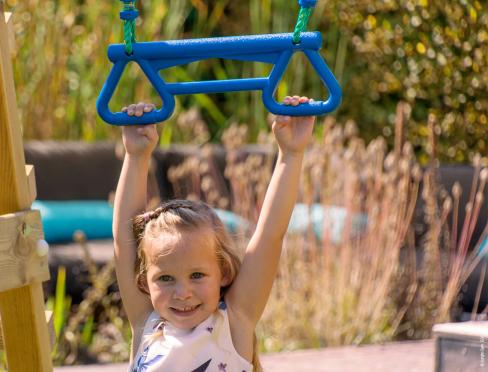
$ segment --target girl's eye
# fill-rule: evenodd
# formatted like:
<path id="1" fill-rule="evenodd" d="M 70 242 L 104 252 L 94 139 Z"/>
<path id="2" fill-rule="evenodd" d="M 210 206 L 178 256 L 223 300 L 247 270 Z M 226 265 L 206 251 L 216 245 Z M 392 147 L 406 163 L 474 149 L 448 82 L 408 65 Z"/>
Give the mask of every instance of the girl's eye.
<path id="1" fill-rule="evenodd" d="M 169 275 L 162 275 L 159 280 L 164 282 L 168 282 L 173 280 L 173 278 Z"/>
<path id="2" fill-rule="evenodd" d="M 204 274 L 199 272 L 195 272 L 197 273 L 192 273 L 191 275 L 191 279 L 200 279 L 204 277 Z"/>

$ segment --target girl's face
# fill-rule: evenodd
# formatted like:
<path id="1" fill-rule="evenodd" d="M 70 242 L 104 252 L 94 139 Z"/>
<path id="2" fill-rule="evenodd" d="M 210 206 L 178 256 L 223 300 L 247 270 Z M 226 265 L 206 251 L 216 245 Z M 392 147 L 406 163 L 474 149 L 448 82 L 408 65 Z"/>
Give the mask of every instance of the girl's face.
<path id="1" fill-rule="evenodd" d="M 216 258 L 214 232 L 207 228 L 201 228 L 196 230 L 170 233 L 164 233 L 159 239 L 151 239 L 144 248 L 148 260 L 147 279 L 148 290 L 154 307 L 161 317 L 177 328 L 189 330 L 195 327 L 210 316 L 218 307 L 221 287 L 228 284 L 228 278 L 223 278 Z"/>

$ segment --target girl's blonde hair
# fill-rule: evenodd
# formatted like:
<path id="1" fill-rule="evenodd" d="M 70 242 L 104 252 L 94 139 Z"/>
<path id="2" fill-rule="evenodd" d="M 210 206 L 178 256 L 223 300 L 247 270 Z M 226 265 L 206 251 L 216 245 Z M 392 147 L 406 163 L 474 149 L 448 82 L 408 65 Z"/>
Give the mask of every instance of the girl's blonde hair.
<path id="1" fill-rule="evenodd" d="M 133 221 L 133 232 L 137 246 L 137 256 L 135 264 L 135 273 L 137 286 L 144 293 L 149 295 L 147 288 L 147 277 L 148 259 L 143 248 L 147 240 L 157 238 L 164 232 L 169 232 L 191 230 L 199 228 L 210 228 L 214 233 L 216 255 L 222 276 L 229 279 L 229 284 L 221 289 L 221 299 L 223 300 L 226 292 L 233 282 L 240 268 L 241 262 L 235 251 L 231 240 L 222 222 L 213 209 L 205 203 L 185 200 L 172 200 L 163 204 L 155 210 L 136 216 Z M 258 348 L 256 336 L 254 334 L 253 357 L 252 364 L 256 372 L 262 371 L 258 356 Z"/>

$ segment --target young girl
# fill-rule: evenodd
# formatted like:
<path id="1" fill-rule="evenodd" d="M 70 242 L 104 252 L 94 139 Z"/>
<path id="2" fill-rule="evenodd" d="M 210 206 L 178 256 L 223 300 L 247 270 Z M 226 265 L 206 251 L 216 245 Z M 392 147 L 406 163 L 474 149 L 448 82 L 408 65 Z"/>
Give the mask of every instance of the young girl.
<path id="1" fill-rule="evenodd" d="M 178 200 L 168 202 L 153 211 L 145 212 L 148 168 L 151 155 L 158 141 L 155 125 L 123 127 L 123 140 L 126 153 L 116 193 L 113 226 L 115 249 L 116 273 L 122 299 L 132 330 L 131 372 L 169 371 L 174 372 L 207 371 L 223 372 L 260 371 L 255 338 L 255 328 L 265 307 L 277 270 L 283 240 L 296 199 L 304 150 L 312 134 L 315 117 L 290 117 L 278 116 L 272 126 L 279 148 L 278 159 L 262 207 L 255 231 L 247 247 L 242 265 L 232 249 L 232 245 L 223 225 L 212 209 L 203 203 Z M 139 116 L 154 109 L 153 105 L 141 103 L 122 109 L 129 114 Z M 308 102 L 308 97 L 286 97 L 285 104 L 292 105 Z"/>

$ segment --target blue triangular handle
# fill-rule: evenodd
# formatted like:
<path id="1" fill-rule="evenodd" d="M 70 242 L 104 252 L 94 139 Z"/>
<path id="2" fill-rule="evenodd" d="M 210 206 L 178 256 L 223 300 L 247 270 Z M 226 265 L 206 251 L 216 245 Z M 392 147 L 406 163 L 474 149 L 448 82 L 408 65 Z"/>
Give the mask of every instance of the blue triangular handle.
<path id="1" fill-rule="evenodd" d="M 326 87 L 329 93 L 329 98 L 325 101 L 315 101 L 310 103 L 302 104 L 298 106 L 288 106 L 277 102 L 274 98 L 274 94 L 281 79 L 292 56 L 292 52 L 284 53 L 276 64 L 269 77 L 269 84 L 263 91 L 263 101 L 267 109 L 271 112 L 277 115 L 299 116 L 322 115 L 331 112 L 337 108 L 340 104 L 342 96 L 342 91 L 340 86 L 335 77 L 328 67 L 324 60 L 320 55 L 318 51 L 312 50 L 303 50 L 305 54 L 318 74 L 322 82 Z"/>
<path id="2" fill-rule="evenodd" d="M 136 125 L 151 124 L 161 122 L 170 117 L 174 110 L 175 104 L 174 96 L 168 93 L 167 89 L 165 89 L 165 83 L 159 75 L 146 60 L 136 61 L 159 94 L 164 104 L 162 108 L 145 114 L 140 117 L 130 116 L 123 112 L 118 112 L 114 113 L 109 110 L 108 105 L 111 99 L 128 61 L 124 60 L 118 60 L 113 66 L 108 78 L 103 87 L 97 101 L 97 110 L 101 118 L 107 123 L 120 126 L 129 125 Z"/>

